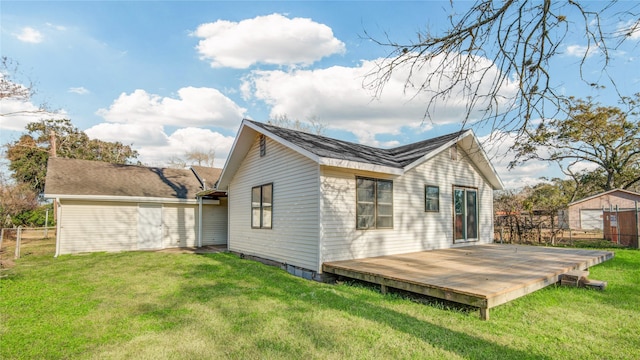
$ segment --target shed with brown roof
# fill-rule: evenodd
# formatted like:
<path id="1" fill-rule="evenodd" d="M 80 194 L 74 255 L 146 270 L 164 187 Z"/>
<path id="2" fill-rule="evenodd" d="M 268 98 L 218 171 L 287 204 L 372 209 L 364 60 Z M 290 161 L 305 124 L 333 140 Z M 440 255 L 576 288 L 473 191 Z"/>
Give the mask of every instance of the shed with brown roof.
<path id="1" fill-rule="evenodd" d="M 57 243 L 56 254 L 103 251 L 143 250 L 176 247 L 191 247 L 227 243 L 226 194 L 217 192 L 215 197 L 203 197 L 197 195 L 216 181 L 222 169 L 199 167 L 195 169 L 177 169 L 116 164 L 76 159 L 49 158 L 45 188 L 45 197 L 55 199 L 57 204 Z M 203 182 L 202 173 L 211 178 Z"/>

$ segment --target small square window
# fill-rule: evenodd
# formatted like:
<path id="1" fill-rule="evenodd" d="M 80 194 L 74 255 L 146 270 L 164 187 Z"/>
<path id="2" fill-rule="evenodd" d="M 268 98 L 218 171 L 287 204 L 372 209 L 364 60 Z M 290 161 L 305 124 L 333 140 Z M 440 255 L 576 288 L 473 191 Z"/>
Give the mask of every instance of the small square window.
<path id="1" fill-rule="evenodd" d="M 439 187 L 437 186 L 425 185 L 425 212 L 439 212 Z"/>

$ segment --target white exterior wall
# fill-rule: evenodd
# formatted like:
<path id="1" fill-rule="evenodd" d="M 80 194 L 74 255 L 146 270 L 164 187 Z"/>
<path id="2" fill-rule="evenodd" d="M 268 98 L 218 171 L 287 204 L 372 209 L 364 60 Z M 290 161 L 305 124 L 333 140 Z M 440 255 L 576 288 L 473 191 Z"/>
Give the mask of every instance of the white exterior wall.
<path id="1" fill-rule="evenodd" d="M 316 163 L 292 150 L 266 138 L 266 156 L 260 157 L 259 152 L 258 137 L 256 137 L 251 148 L 229 184 L 228 198 L 229 218 L 229 235 L 228 248 L 232 251 L 261 257 L 313 270 L 319 270 L 321 266 L 319 259 L 319 167 Z M 272 229 L 251 229 L 251 187 L 273 183 L 273 218 Z"/>
<path id="2" fill-rule="evenodd" d="M 449 151 L 443 151 L 438 155 L 401 176 L 395 176 L 327 167 L 321 168 L 321 213 L 322 221 L 321 240 L 322 262 L 396 254 L 481 243 L 491 243 L 493 236 L 493 191 L 476 169 L 460 150 L 458 161 L 451 160 Z M 394 229 L 384 229 L 356 230 L 356 176 L 393 180 L 394 222 Z M 453 185 L 478 188 L 479 242 L 453 244 Z M 424 189 L 425 185 L 439 186 L 440 194 L 439 212 L 424 212 Z"/>
<path id="3" fill-rule="evenodd" d="M 60 217 L 58 221 L 60 229 L 60 236 L 58 240 L 61 254 L 105 251 L 109 252 L 138 250 L 138 202 L 121 202 L 66 200 L 62 199 L 60 203 Z M 197 246 L 198 216 L 198 206 L 193 204 L 162 204 L 162 248 Z M 226 222 L 226 208 L 224 216 Z"/>
<path id="4" fill-rule="evenodd" d="M 198 206 L 189 204 L 163 204 L 162 213 L 163 235 L 163 248 L 178 247 L 193 247 L 197 246 L 198 216 Z"/>
<path id="5" fill-rule="evenodd" d="M 57 222 L 60 229 L 60 235 L 58 239 L 61 254 L 65 254 L 85 252 L 137 250 L 137 234 L 138 203 L 126 203 L 94 202 L 62 200 L 60 204 L 60 217 Z"/>
<path id="6" fill-rule="evenodd" d="M 220 205 L 203 205 L 203 219 L 202 230 L 203 234 L 202 241 L 202 245 L 218 245 L 227 244 L 227 239 L 228 205 L 227 199 L 220 199 Z"/>

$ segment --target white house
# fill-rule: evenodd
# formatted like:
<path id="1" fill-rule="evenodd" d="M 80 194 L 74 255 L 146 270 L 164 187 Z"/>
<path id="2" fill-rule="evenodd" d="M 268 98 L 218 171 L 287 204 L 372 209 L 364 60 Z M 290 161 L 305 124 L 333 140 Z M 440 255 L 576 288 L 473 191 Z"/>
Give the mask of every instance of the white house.
<path id="1" fill-rule="evenodd" d="M 467 130 L 391 149 L 380 149 L 247 120 L 243 120 L 216 188 L 228 192 L 228 250 L 243 254 L 271 260 L 310 271 L 314 274 L 321 273 L 323 262 L 403 253 L 481 243 L 491 243 L 493 238 L 493 191 L 504 186 L 472 131 Z"/>
<path id="2" fill-rule="evenodd" d="M 112 164 L 103 162 L 58 158 L 49 158 L 45 188 L 45 197 L 57 200 L 57 232 L 56 255 L 81 252 L 139 250 L 226 244 L 227 240 L 227 201 L 224 193 L 207 191 L 217 180 L 222 169 L 195 167 L 189 170 Z M 196 196 L 204 190 L 208 196 Z"/>

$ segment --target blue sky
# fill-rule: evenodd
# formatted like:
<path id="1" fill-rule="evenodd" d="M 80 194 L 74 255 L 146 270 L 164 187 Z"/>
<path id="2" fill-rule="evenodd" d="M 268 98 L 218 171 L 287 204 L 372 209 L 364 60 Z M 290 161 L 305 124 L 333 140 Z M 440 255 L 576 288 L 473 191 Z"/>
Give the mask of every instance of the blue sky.
<path id="1" fill-rule="evenodd" d="M 0 8 L 0 53 L 20 63 L 19 81 L 33 80 L 38 94 L 21 109 L 46 103 L 92 137 L 131 144 L 140 152 L 140 160 L 149 165 L 163 165 L 173 156 L 182 156 L 189 150 L 215 150 L 217 166 L 223 165 L 241 120 L 244 116 L 261 122 L 279 114 L 304 121 L 313 118 L 327 126 L 327 135 L 376 146 L 396 146 L 458 130 L 463 108 L 452 106 L 440 109 L 433 122 L 423 120 L 425 98 L 412 99 L 402 92 L 400 81 L 388 85 L 382 98 L 373 100 L 371 92 L 362 87 L 363 75 L 372 69 L 375 60 L 384 58 L 390 50 L 367 40 L 365 33 L 379 39 L 390 38 L 401 43 L 415 38 L 416 33 L 428 28 L 436 32 L 445 29 L 451 9 L 448 1 L 365 1 L 341 2 L 287 1 L 235 2 L 72 1 L 62 2 L 2 1 Z M 563 53 L 554 63 L 553 73 L 554 85 L 565 93 L 581 97 L 593 96 L 612 106 L 611 90 L 594 91 L 578 80 L 578 50 L 587 45 L 582 37 L 569 35 L 560 47 Z M 637 56 L 640 36 L 635 36 L 629 43 L 612 53 L 611 75 L 620 80 L 618 84 L 624 95 L 638 93 L 640 74 Z M 496 167 L 508 186 L 515 187 L 534 182 L 541 176 L 556 176 L 558 171 L 546 164 L 531 163 L 507 173 L 508 141 L 491 148 Z M 16 140 L 27 122 L 38 119 L 22 117 L 0 117 L 0 143 Z M 601 78 L 597 61 L 585 72 L 595 79 Z M 490 127 L 473 128 L 481 138 L 489 136 Z M 607 25 L 611 30 L 622 26 L 621 20 L 612 18 Z M 620 8 L 636 6 L 634 2 L 621 2 Z M 17 104 L 4 103 L 2 112 Z M 471 3 L 455 2 L 462 9 Z"/>

